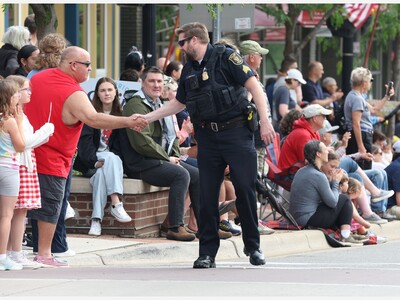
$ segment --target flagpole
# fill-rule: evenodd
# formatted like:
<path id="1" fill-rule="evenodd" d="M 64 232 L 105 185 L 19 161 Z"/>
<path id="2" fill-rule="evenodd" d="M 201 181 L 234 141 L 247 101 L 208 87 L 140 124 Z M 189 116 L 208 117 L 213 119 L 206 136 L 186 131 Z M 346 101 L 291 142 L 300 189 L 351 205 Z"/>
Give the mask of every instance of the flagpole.
<path id="1" fill-rule="evenodd" d="M 373 38 L 376 26 L 377 26 L 377 23 L 380 10 L 380 4 L 377 9 L 376 15 L 375 18 L 373 27 L 371 33 L 367 49 L 367 51 L 364 58 L 363 67 L 366 68 L 367 66 L 368 61 L 370 52 L 372 46 Z"/>

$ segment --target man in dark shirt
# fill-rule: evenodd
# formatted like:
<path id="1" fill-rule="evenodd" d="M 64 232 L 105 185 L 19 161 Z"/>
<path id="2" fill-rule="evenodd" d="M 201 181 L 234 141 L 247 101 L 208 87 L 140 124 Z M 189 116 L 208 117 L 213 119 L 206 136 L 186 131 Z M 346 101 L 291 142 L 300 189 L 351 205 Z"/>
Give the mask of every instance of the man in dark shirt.
<path id="1" fill-rule="evenodd" d="M 332 103 L 340 99 L 344 94 L 340 92 L 335 92 L 329 97 L 325 98 L 322 88 L 319 81 L 324 74 L 324 69 L 322 63 L 314 61 L 309 63 L 307 70 L 308 77 L 306 80 L 307 84 L 303 85 L 302 84 L 303 101 L 307 101 L 311 104 L 318 104 L 324 107 L 330 107 L 331 103 Z"/>
<path id="2" fill-rule="evenodd" d="M 257 169 L 256 152 L 254 146 L 253 133 L 248 124 L 248 120 L 253 121 L 253 112 L 246 97 L 246 90 L 250 92 L 257 107 L 260 121 L 260 135 L 263 141 L 267 144 L 271 143 L 275 135 L 271 123 L 268 119 L 264 93 L 253 72 L 238 53 L 223 46 L 214 46 L 209 43 L 208 31 L 205 25 L 197 22 L 184 25 L 176 31 L 179 38 L 179 44 L 188 61 L 185 65 L 180 80 L 176 99 L 170 101 L 161 108 L 146 115 L 147 121 L 152 122 L 168 115 L 173 114 L 187 107 L 192 121 L 195 127 L 195 136 L 198 143 L 198 159 L 200 178 L 200 202 L 199 235 L 200 242 L 199 257 L 194 263 L 193 268 L 215 268 L 215 259 L 220 243 L 218 233 L 219 224 L 218 197 L 226 166 L 230 166 L 230 175 L 237 195 L 236 206 L 240 216 L 246 255 L 250 255 L 250 264 L 259 265 L 265 264 L 265 259 L 260 249 L 255 188 Z"/>

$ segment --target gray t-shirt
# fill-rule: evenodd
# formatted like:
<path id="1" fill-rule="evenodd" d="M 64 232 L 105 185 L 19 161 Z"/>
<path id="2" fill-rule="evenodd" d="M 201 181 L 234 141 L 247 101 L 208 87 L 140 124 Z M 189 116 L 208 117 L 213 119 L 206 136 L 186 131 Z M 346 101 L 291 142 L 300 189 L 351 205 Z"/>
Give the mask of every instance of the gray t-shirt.
<path id="1" fill-rule="evenodd" d="M 348 93 L 346 97 L 344 107 L 344 112 L 346 128 L 347 130 L 351 131 L 353 128 L 352 112 L 357 111 L 362 111 L 360 123 L 361 131 L 373 131 L 373 126 L 370 117 L 370 112 L 366 100 L 360 94 L 353 90 Z"/>
<path id="2" fill-rule="evenodd" d="M 296 102 L 291 96 L 289 90 L 285 84 L 284 86 L 280 86 L 274 93 L 273 98 L 274 113 L 273 115 L 274 121 L 278 121 L 279 122 L 282 118 L 279 113 L 279 108 L 280 104 L 284 104 L 288 105 L 288 109 L 290 110 L 295 108 L 296 106 Z"/>
<path id="3" fill-rule="evenodd" d="M 333 208 L 337 206 L 339 195 L 339 183 L 333 179 L 330 184 L 325 174 L 310 165 L 307 165 L 302 168 L 295 174 L 291 187 L 289 211 L 299 225 L 305 226 L 311 217 L 316 211 L 319 205 L 323 203 L 329 207 Z"/>

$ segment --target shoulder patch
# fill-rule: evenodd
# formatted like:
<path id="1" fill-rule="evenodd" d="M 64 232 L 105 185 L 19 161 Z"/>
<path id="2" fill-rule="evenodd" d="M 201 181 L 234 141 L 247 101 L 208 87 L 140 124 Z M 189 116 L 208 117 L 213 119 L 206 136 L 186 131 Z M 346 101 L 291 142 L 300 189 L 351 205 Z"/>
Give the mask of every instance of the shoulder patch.
<path id="1" fill-rule="evenodd" d="M 249 66 L 244 65 L 242 67 L 245 74 L 246 72 L 246 74 L 250 71 L 252 70 L 248 67 Z"/>
<path id="2" fill-rule="evenodd" d="M 238 53 L 234 52 L 229 56 L 229 60 L 234 64 L 237 65 L 239 65 L 243 64 L 243 59 Z"/>

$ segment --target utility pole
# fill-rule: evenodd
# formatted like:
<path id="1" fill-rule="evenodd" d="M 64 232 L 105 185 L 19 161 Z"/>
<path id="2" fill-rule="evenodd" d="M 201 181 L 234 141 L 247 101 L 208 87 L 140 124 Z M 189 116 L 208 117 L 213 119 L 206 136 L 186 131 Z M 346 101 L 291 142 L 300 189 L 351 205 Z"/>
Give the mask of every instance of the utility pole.
<path id="1" fill-rule="evenodd" d="M 155 66 L 156 62 L 155 60 L 156 48 L 156 4 L 145 4 L 143 7 L 143 44 L 142 53 L 144 57 L 144 60 L 147 66 Z"/>
<path id="2" fill-rule="evenodd" d="M 218 4 L 216 4 L 214 8 L 215 16 L 212 21 L 213 26 L 212 43 L 214 44 L 218 41 L 220 40 L 221 36 L 220 16 L 220 9 Z"/>

